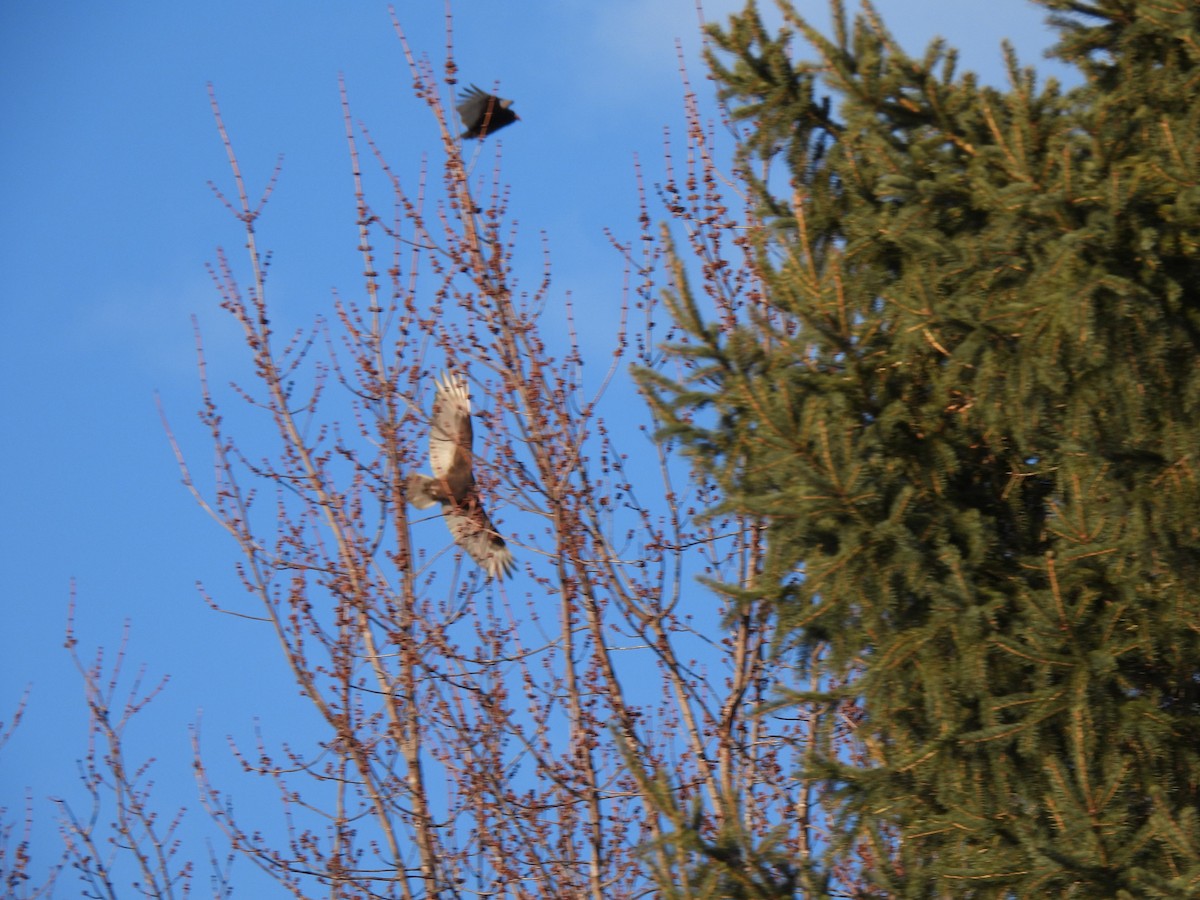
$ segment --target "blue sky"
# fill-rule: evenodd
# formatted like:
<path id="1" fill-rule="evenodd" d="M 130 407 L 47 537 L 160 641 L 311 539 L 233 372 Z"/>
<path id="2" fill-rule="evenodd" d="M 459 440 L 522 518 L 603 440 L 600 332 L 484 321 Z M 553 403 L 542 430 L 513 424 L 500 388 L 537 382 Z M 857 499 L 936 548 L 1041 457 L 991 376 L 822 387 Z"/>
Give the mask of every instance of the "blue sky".
<path id="1" fill-rule="evenodd" d="M 202 712 L 205 735 L 248 734 L 255 717 L 286 731 L 293 686 L 259 632 L 208 610 L 194 584 L 234 593 L 234 548 L 186 495 L 159 419 L 157 395 L 187 451 L 202 459 L 208 448 L 194 418 L 198 399 L 191 315 L 201 322 L 218 381 L 245 365 L 236 336 L 220 312 L 204 268 L 219 244 L 238 251 L 239 232 L 206 183 L 230 184 L 210 112 L 205 84 L 213 83 L 248 179 L 261 187 L 282 153 L 284 171 L 261 228 L 261 242 L 273 251 L 273 296 L 298 324 L 327 307 L 334 288 L 353 291 L 358 283 L 353 202 L 337 88 L 343 72 L 354 112 L 409 172 L 438 142 L 428 111 L 410 94 L 411 80 L 383 2 L 148 2 L 55 4 L 10 0 L 0 6 L 0 93 L 6 137 L 0 148 L 0 220 L 3 524 L 0 546 L 6 628 L 0 634 L 0 721 L 8 721 L 26 687 L 31 691 L 25 722 L 0 754 L 0 806 L 21 809 L 26 788 L 34 798 L 34 853 L 47 859 L 58 851 L 48 796 L 71 794 L 87 725 L 78 679 L 61 644 L 71 581 L 77 585 L 77 628 L 86 655 L 100 645 L 115 651 L 125 620 L 133 622 L 128 664 L 173 677 L 167 693 L 139 721 L 140 749 L 155 756 L 164 807 L 194 802 L 187 728 Z M 607 352 L 612 320 L 603 313 L 620 293 L 621 265 L 602 231 L 636 234 L 635 152 L 653 177 L 660 168 L 663 126 L 682 127 L 675 40 L 682 40 L 693 84 L 705 94 L 693 0 L 530 0 L 520 3 L 460 0 L 454 4 L 456 55 L 462 78 L 514 98 L 522 121 L 503 133 L 505 179 L 512 184 L 512 212 L 532 244 L 544 229 L 552 253 L 556 291 L 571 291 L 598 353 Z M 917 54 L 936 33 L 961 50 L 962 64 L 995 84 L 1003 81 L 999 42 L 1008 36 L 1026 62 L 1060 74 L 1040 53 L 1052 41 L 1040 8 L 1024 0 L 881 0 L 877 5 L 903 46 Z M 440 62 L 445 42 L 442 3 L 423 0 L 395 4 L 411 45 Z M 798 4 L 815 22 L 826 22 L 825 1 Z M 714 21 L 741 4 L 711 2 L 705 12 Z M 75 894 L 67 875 L 59 894 Z"/>

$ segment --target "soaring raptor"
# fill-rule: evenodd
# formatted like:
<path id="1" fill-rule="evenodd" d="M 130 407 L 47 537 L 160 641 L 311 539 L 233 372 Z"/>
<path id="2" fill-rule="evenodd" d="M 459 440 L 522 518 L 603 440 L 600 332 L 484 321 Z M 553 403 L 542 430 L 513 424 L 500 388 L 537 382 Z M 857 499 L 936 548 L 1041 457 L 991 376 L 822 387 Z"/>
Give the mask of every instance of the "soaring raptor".
<path id="1" fill-rule="evenodd" d="M 417 507 L 423 509 L 439 504 L 455 542 L 491 577 L 500 578 L 510 575 L 515 567 L 513 555 L 497 532 L 481 503 L 473 474 L 471 406 L 467 384 L 461 377 L 444 373 L 437 379 L 429 441 L 432 477 L 414 473 L 409 475 L 407 486 L 408 500 Z"/>

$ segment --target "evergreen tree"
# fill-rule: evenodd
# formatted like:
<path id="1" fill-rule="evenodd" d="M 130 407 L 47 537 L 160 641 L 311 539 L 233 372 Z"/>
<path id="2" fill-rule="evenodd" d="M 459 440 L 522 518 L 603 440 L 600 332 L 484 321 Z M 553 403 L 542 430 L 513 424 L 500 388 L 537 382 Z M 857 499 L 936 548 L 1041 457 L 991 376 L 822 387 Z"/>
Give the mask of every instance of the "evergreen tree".
<path id="1" fill-rule="evenodd" d="M 883 897 L 1200 897 L 1200 124 L 1200 6 L 1192 0 L 1043 0 L 1061 37 L 1054 53 L 1085 76 L 1078 89 L 1042 84 L 1007 51 L 1011 84 L 1000 91 L 956 71 L 955 53 L 936 41 L 920 60 L 903 54 L 869 5 L 852 23 L 835 0 L 833 34 L 826 38 L 785 5 L 788 30 L 768 34 L 753 4 L 716 30 L 713 72 L 736 119 L 751 123 L 740 161 L 762 210 L 756 258 L 771 314 L 743 316 L 738 327 L 710 325 L 684 282 L 669 300 L 687 339 L 671 349 L 695 368 L 685 383 L 645 374 L 667 427 L 727 489 L 728 505 L 769 522 L 770 594 L 777 598 L 780 651 L 821 657 L 840 677 L 819 695 L 792 693 L 788 702 L 861 703 L 863 760 L 814 757 L 808 765 L 833 788 L 838 837 L 828 846 L 824 884 L 833 885 L 851 841 L 872 841 L 877 851 L 867 873 Z M 816 55 L 796 62 L 791 40 L 799 31 Z"/>

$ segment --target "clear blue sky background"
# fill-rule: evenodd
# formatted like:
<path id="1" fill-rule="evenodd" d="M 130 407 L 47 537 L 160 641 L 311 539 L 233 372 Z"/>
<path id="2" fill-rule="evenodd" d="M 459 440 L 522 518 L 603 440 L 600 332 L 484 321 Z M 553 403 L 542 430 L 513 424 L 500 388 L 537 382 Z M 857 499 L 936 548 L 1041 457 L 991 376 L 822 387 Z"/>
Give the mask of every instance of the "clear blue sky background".
<path id="1" fill-rule="evenodd" d="M 31 690 L 25 722 L 0 754 L 0 805 L 19 815 L 27 788 L 35 807 L 34 854 L 47 862 L 59 852 L 49 795 L 78 797 L 75 762 L 84 752 L 86 718 L 78 678 L 62 645 L 70 581 L 78 585 L 78 630 L 86 655 L 100 645 L 115 651 L 124 621 L 131 620 L 130 668 L 144 661 L 151 676 L 172 675 L 169 691 L 138 721 L 134 753 L 153 754 L 163 808 L 194 803 L 188 727 L 202 713 L 209 758 L 223 757 L 223 735 L 251 736 L 255 717 L 277 736 L 286 735 L 296 692 L 260 628 L 207 610 L 194 586 L 201 579 L 216 593 L 235 594 L 230 540 L 193 504 L 183 487 L 155 408 L 156 391 L 190 455 L 202 466 L 211 454 L 194 418 L 198 395 L 190 315 L 197 315 L 207 336 L 213 379 L 221 384 L 244 364 L 236 336 L 220 311 L 203 266 L 219 244 L 239 253 L 240 232 L 205 184 L 229 185 L 227 165 L 210 116 L 205 84 L 213 82 L 250 184 L 261 188 L 281 152 L 284 172 L 261 229 L 262 245 L 273 250 L 273 298 L 297 324 L 328 308 L 334 287 L 353 294 L 359 285 L 353 201 L 336 79 L 344 72 L 353 107 L 407 175 L 438 140 L 428 111 L 410 95 L 411 81 L 383 2 L 307 0 L 91 3 L 8 0 L 0 5 L 0 346 L 1 598 L 0 721 L 9 721 L 27 685 Z M 512 210 L 530 242 L 544 229 L 552 251 L 556 291 L 573 291 L 579 309 L 610 310 L 620 296 L 621 266 L 601 230 L 636 234 L 635 152 L 652 174 L 661 170 L 662 126 L 682 127 L 675 40 L 682 40 L 694 84 L 706 95 L 693 0 L 458 0 L 454 5 L 459 76 L 514 98 L 523 121 L 503 133 L 505 177 L 513 185 Z M 1002 84 L 1001 38 L 1012 39 L 1025 61 L 1061 76 L 1062 68 L 1040 57 L 1052 39 L 1040 8 L 1025 0 L 881 0 L 876 4 L 903 45 L 917 55 L 936 33 L 961 50 L 962 66 Z M 441 2 L 401 0 L 396 9 L 412 44 L 440 64 L 445 41 Z M 243 863 L 237 871 L 242 896 L 263 896 L 256 873 Z M 596 351 L 610 350 L 611 318 L 597 315 Z M 827 22 L 825 0 L 799 3 L 815 22 Z M 712 0 L 705 11 L 714 20 L 741 4 Z M 77 882 L 65 873 L 57 894 L 76 896 Z M 201 812 L 195 811 L 192 836 L 205 833 Z M 238 802 L 261 802 L 247 784 Z"/>

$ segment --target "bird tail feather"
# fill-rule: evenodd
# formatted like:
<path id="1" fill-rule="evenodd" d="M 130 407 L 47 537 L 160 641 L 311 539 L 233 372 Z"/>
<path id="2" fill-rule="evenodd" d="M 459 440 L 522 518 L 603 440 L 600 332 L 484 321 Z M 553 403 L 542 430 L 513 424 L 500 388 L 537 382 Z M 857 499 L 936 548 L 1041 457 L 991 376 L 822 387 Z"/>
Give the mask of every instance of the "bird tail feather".
<path id="1" fill-rule="evenodd" d="M 411 473 L 408 478 L 407 485 L 407 495 L 409 502 L 420 509 L 426 509 L 440 502 L 434 495 L 432 490 L 434 482 L 433 478 L 416 473 Z"/>

